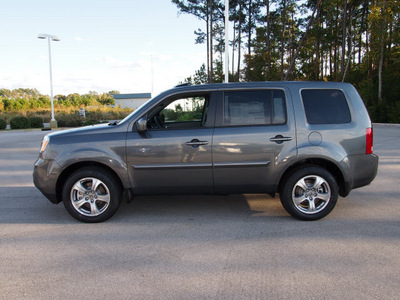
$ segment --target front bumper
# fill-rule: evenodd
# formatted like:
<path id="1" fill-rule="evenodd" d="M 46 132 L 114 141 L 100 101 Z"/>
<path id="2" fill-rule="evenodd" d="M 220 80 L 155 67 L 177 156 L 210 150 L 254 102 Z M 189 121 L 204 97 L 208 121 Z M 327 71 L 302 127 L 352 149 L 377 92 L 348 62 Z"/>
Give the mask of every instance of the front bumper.
<path id="1" fill-rule="evenodd" d="M 59 174 L 54 170 L 58 168 L 58 164 L 53 160 L 44 160 L 40 157 L 34 164 L 33 176 L 33 180 L 34 184 L 42 193 L 48 200 L 55 204 L 61 202 L 61 199 L 57 198 L 56 188 L 57 178 L 56 174 Z"/>

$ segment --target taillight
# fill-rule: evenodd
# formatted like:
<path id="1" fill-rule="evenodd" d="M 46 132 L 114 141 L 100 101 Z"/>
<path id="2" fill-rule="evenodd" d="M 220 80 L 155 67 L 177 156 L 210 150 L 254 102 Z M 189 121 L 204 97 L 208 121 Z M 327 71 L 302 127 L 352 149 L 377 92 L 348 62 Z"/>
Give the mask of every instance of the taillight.
<path id="1" fill-rule="evenodd" d="M 372 154 L 373 152 L 373 129 L 371 128 L 367 128 L 366 131 L 366 154 Z"/>

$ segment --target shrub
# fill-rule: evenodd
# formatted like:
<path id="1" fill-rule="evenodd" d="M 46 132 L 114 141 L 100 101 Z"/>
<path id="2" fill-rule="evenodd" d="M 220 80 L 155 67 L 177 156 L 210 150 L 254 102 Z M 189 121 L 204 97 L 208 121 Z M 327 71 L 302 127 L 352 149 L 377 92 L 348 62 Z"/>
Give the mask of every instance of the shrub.
<path id="1" fill-rule="evenodd" d="M 61 113 L 57 115 L 57 119 L 58 127 L 77 127 L 81 126 L 81 122 L 82 123 L 80 119 L 79 112 L 74 112 L 69 114 L 63 113 Z"/>
<path id="2" fill-rule="evenodd" d="M 22 116 L 18 116 L 13 118 L 10 120 L 10 128 L 13 129 L 23 129 L 30 128 L 31 124 L 30 125 L 30 120 L 27 118 Z"/>
<path id="3" fill-rule="evenodd" d="M 58 120 L 57 118 L 57 123 L 58 127 L 77 127 L 81 126 L 81 122 L 79 120 L 64 118 L 59 118 Z"/>
<path id="4" fill-rule="evenodd" d="M 4 119 L 0 119 L 0 130 L 2 130 L 6 129 L 7 123 Z"/>
<path id="5" fill-rule="evenodd" d="M 49 110 L 29 110 L 31 111 L 26 111 L 26 112 L 25 116 L 29 118 L 33 117 L 37 117 L 41 118 L 43 123 L 49 123 L 51 118 L 51 111 Z"/>
<path id="6" fill-rule="evenodd" d="M 31 124 L 31 128 L 42 128 L 43 126 L 43 122 L 42 118 L 38 117 L 30 117 L 29 119 Z"/>
<path id="7" fill-rule="evenodd" d="M 86 120 L 82 122 L 82 126 L 87 126 L 91 125 L 100 124 L 101 122 L 96 120 L 92 120 L 88 119 L 90 120 Z"/>
<path id="8" fill-rule="evenodd" d="M 82 126 L 81 123 L 83 123 L 79 120 L 69 120 L 68 122 L 67 120 L 66 127 L 78 127 Z"/>

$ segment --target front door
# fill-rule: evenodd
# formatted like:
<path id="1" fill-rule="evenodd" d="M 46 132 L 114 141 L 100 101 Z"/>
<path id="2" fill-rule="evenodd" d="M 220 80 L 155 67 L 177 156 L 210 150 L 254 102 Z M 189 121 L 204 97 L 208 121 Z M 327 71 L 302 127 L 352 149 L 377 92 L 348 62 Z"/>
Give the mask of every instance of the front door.
<path id="1" fill-rule="evenodd" d="M 214 116 L 213 93 L 203 92 L 199 93 L 183 94 L 167 98 L 154 107 L 144 116 L 147 120 L 147 130 L 143 132 L 133 131 L 127 134 L 127 159 L 130 175 L 130 179 L 134 188 L 134 193 L 139 194 L 192 193 L 213 193 L 212 158 L 211 154 Z"/>

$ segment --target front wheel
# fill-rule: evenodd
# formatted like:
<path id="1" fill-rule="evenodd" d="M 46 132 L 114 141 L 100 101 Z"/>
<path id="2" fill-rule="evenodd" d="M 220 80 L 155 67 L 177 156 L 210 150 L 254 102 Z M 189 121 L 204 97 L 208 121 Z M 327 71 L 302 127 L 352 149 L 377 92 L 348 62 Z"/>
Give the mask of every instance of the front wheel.
<path id="1" fill-rule="evenodd" d="M 330 172 L 320 167 L 308 166 L 295 171 L 290 175 L 288 177 L 282 188 L 280 195 L 281 202 L 286 211 L 294 217 L 301 220 L 307 220 L 311 221 L 320 219 L 326 216 L 332 211 L 336 204 L 338 199 L 338 187 L 335 179 Z"/>
<path id="2" fill-rule="evenodd" d="M 75 172 L 69 177 L 64 185 L 62 193 L 63 202 L 65 207 L 72 217 L 80 221 L 90 223 L 101 222 L 110 218 L 117 210 L 119 206 L 121 197 L 121 188 L 113 176 L 106 171 L 100 168 L 92 168 L 86 167 Z"/>

